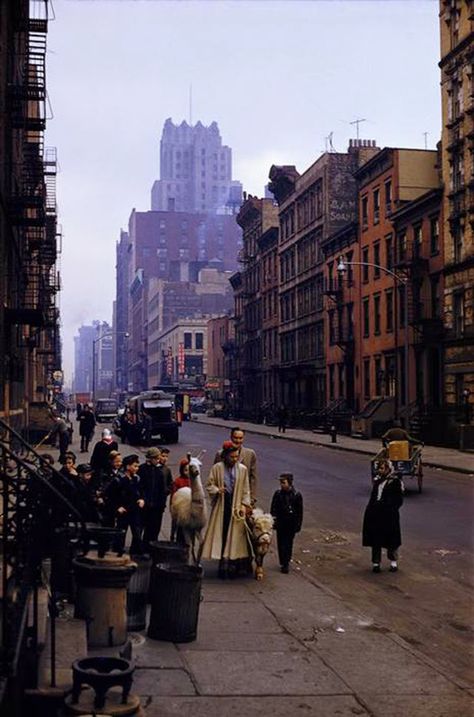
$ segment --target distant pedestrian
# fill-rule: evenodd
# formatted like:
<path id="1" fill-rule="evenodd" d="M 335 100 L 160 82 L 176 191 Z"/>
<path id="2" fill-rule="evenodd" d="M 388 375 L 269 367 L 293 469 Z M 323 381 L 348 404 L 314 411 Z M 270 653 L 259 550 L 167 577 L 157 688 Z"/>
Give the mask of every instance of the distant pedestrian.
<path id="1" fill-rule="evenodd" d="M 303 499 L 301 493 L 295 490 L 293 483 L 293 474 L 289 473 L 283 473 L 279 475 L 280 487 L 274 494 L 272 499 L 270 512 L 274 516 L 275 522 L 274 526 L 277 534 L 277 545 L 281 573 L 288 573 L 293 551 L 293 544 L 295 535 L 301 531 L 303 516 Z"/>
<path id="2" fill-rule="evenodd" d="M 372 492 L 364 514 L 362 544 L 372 548 L 372 569 L 374 573 L 379 573 L 381 569 L 382 548 L 387 549 L 387 556 L 390 561 L 390 572 L 398 571 L 397 551 L 401 543 L 401 537 L 399 509 L 403 503 L 404 486 L 402 481 L 394 472 L 392 463 L 388 460 L 381 460 L 378 465 L 377 476 L 374 478 Z"/>
<path id="3" fill-rule="evenodd" d="M 89 405 L 85 404 L 83 409 L 79 415 L 79 432 L 81 440 L 80 451 L 83 452 L 88 452 L 89 444 L 92 439 L 96 422 L 95 417 Z"/>
<path id="4" fill-rule="evenodd" d="M 82 403 L 78 402 L 76 404 L 76 420 L 79 421 L 80 419 L 80 415 L 83 409 Z"/>
<path id="5" fill-rule="evenodd" d="M 94 446 L 90 461 L 92 468 L 97 476 L 108 469 L 109 465 L 109 454 L 113 451 L 118 451 L 118 444 L 113 438 L 110 430 L 106 428 L 102 430 L 101 439 Z"/>
<path id="6" fill-rule="evenodd" d="M 282 403 L 277 410 L 278 429 L 279 433 L 281 432 L 285 434 L 288 421 L 288 411 L 287 407 Z"/>
<path id="7" fill-rule="evenodd" d="M 67 422 L 60 416 L 54 416 L 55 424 L 51 433 L 52 442 L 54 446 L 57 436 L 59 447 L 59 457 L 58 459 L 60 463 L 64 463 L 65 455 L 69 445 L 71 436 Z"/>

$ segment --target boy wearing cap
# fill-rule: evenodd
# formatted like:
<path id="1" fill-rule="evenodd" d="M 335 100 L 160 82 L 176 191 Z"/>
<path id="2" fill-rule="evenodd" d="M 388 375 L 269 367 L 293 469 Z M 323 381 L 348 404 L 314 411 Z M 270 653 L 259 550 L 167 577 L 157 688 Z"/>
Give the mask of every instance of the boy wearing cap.
<path id="1" fill-rule="evenodd" d="M 163 515 L 166 504 L 168 490 L 160 463 L 161 455 L 160 449 L 156 447 L 151 447 L 145 453 L 146 462 L 140 465 L 138 472 L 139 484 L 145 503 L 143 514 L 143 524 L 144 528 L 143 541 L 146 549 L 148 549 L 150 542 L 158 540 L 159 535 L 161 528 Z"/>
<path id="2" fill-rule="evenodd" d="M 97 494 L 93 482 L 93 473 L 90 464 L 79 464 L 77 468 L 78 479 L 76 484 L 78 508 L 87 522 L 99 522 L 100 519 L 97 507 Z"/>
<path id="3" fill-rule="evenodd" d="M 296 533 L 300 532 L 302 524 L 303 514 L 303 502 L 302 495 L 293 488 L 293 475 L 290 473 L 283 473 L 279 475 L 280 489 L 275 492 L 272 499 L 270 511 L 275 520 L 274 526 L 277 533 L 277 546 L 281 572 L 285 574 L 289 572 L 289 566 L 292 556 L 294 538 Z"/>

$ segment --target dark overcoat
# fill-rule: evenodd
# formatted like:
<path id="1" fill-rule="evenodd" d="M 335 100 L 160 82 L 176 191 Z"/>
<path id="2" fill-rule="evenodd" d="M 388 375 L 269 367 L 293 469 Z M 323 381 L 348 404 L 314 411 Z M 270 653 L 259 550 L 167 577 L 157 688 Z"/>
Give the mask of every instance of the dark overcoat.
<path id="1" fill-rule="evenodd" d="M 403 502 L 403 486 L 401 480 L 397 477 L 391 477 L 382 488 L 380 497 L 378 500 L 379 488 L 385 479 L 376 479 L 373 485 L 372 492 L 364 514 L 363 525 L 363 538 L 362 542 L 364 546 L 376 546 L 396 550 L 401 544 L 401 538 L 399 510 Z"/>

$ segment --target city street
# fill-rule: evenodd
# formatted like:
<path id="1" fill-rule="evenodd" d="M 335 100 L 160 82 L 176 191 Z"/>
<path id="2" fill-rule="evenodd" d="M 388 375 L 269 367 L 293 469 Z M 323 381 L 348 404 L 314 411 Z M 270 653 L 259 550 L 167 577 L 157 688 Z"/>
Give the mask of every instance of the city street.
<path id="1" fill-rule="evenodd" d="M 369 496 L 369 461 L 361 455 L 291 442 L 291 430 L 286 441 L 248 434 L 246 444 L 256 450 L 258 458 L 260 505 L 266 510 L 277 484 L 275 479 L 282 470 L 292 470 L 296 486 L 302 493 L 306 504 L 303 530 L 296 542 L 294 569 L 304 572 L 340 596 L 352 606 L 376 620 L 377 625 L 394 631 L 417 649 L 435 660 L 459 678 L 472 678 L 472 616 L 473 558 L 472 525 L 473 480 L 467 475 L 425 468 L 425 486 L 422 496 L 417 493 L 415 484 L 408 483 L 401 519 L 403 544 L 400 553 L 400 571 L 395 576 L 386 571 L 376 577 L 370 570 L 370 550 L 361 546 L 361 524 L 363 511 Z M 225 429 L 193 422 L 183 424 L 179 444 L 171 447 L 171 465 L 173 469 L 188 449 L 194 454 L 203 449 L 203 477 L 207 475 L 216 449 L 228 435 Z M 266 567 L 271 571 L 277 568 L 276 555 L 267 557 Z"/>

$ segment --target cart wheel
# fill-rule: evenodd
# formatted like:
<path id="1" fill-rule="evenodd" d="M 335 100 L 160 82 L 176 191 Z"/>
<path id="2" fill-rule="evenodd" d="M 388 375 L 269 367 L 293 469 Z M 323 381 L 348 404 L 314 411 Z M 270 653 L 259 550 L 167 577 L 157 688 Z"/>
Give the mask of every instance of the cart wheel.
<path id="1" fill-rule="evenodd" d="M 418 493 L 420 494 L 422 493 L 423 485 L 423 470 L 421 460 L 418 465 L 417 476 L 418 489 Z"/>

